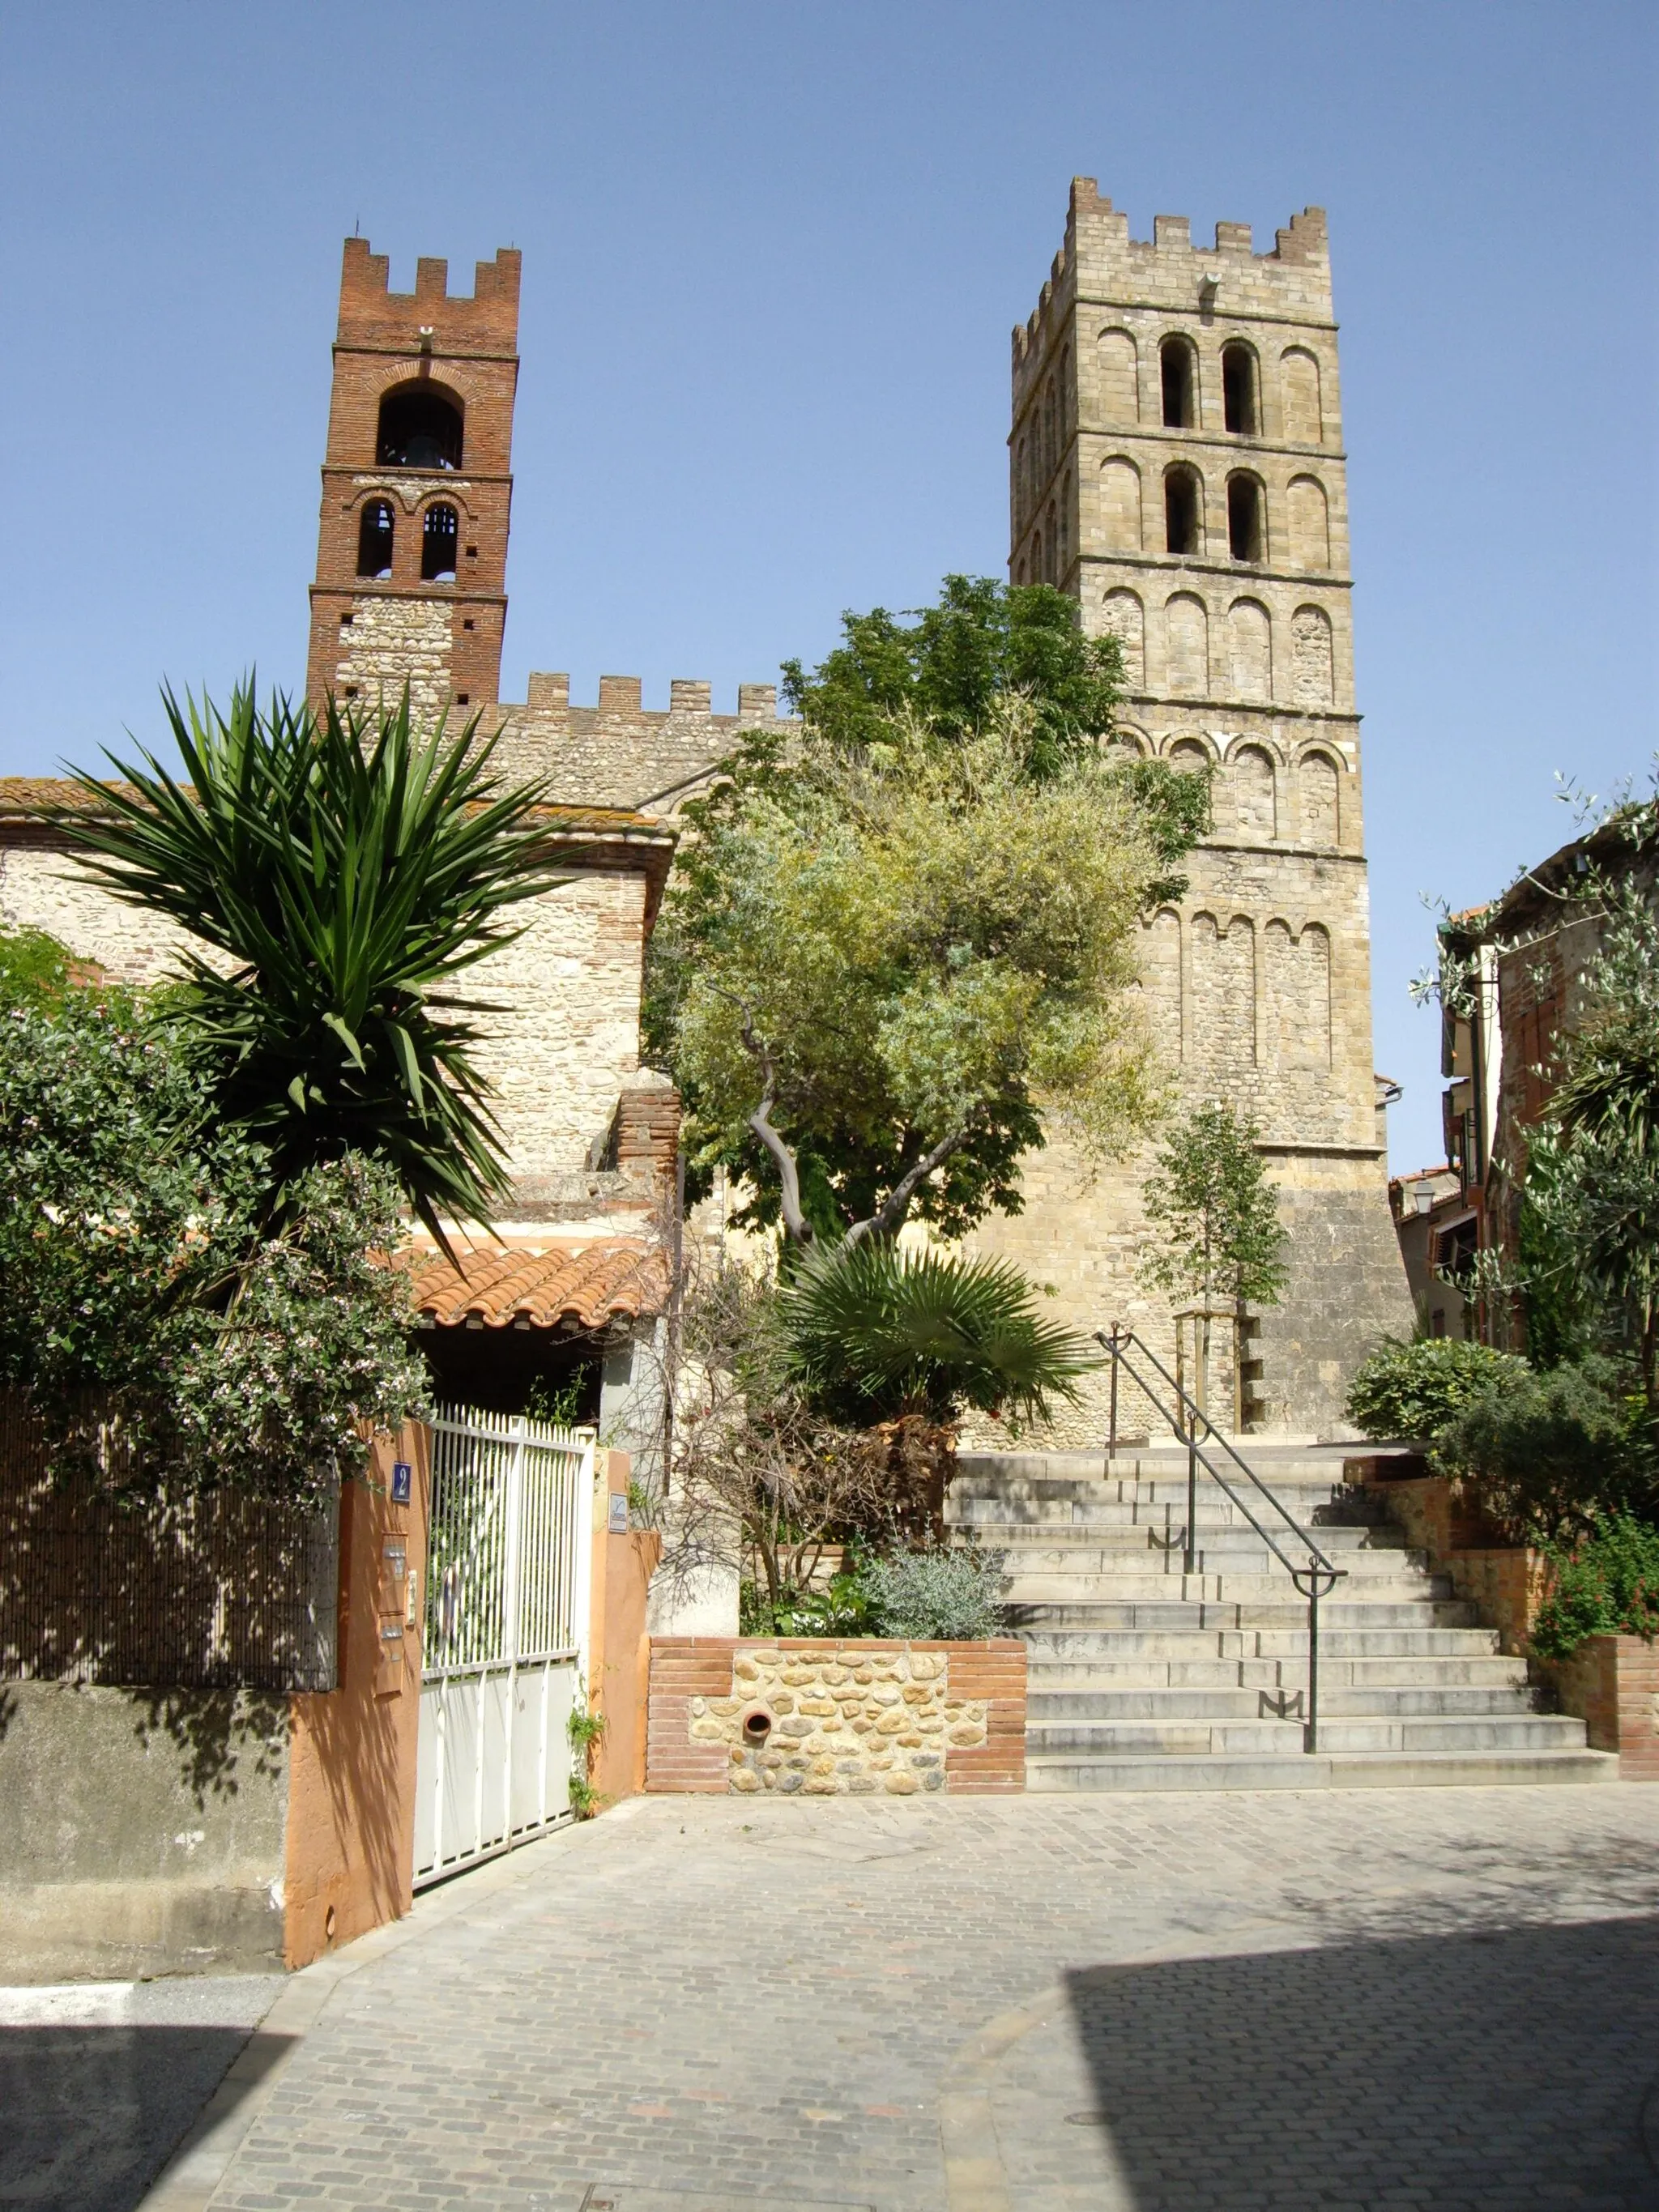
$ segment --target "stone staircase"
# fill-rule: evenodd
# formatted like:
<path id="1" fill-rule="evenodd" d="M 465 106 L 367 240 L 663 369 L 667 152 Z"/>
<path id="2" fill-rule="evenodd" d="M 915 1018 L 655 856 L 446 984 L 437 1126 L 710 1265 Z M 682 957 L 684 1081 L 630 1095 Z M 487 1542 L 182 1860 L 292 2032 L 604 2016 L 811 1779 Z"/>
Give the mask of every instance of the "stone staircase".
<path id="1" fill-rule="evenodd" d="M 963 1454 L 947 1509 L 955 1525 L 1006 1554 L 1010 1623 L 1029 1648 L 1027 1788 L 1032 1790 L 1150 1790 L 1603 1782 L 1617 1779 L 1617 1757 L 1587 1749 L 1583 1723 L 1535 1709 L 1523 1662 L 1500 1655 L 1497 1636 L 1379 1514 L 1376 1493 L 1344 1487 L 1340 1449 L 1250 1444 L 1246 1455 L 1258 1474 L 1346 1577 L 1321 1604 L 1319 1749 L 1305 1753 L 1302 1721 L 1279 1713 L 1308 1684 L 1307 1608 L 1283 1567 L 1218 1486 L 1199 1471 L 1196 1572 L 1182 1572 L 1188 1470 L 1184 1449 L 1127 1449 L 1107 1462 L 1100 1453 Z"/>

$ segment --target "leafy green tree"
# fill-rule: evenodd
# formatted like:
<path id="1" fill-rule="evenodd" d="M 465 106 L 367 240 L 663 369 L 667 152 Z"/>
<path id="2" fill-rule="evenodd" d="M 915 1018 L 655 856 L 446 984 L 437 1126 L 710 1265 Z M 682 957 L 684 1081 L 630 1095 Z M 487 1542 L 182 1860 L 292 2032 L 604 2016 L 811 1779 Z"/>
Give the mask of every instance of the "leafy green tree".
<path id="1" fill-rule="evenodd" d="M 360 1423 L 391 1427 L 428 1401 L 423 1364 L 410 1350 L 408 1279 L 385 1260 L 399 1231 L 398 1184 L 384 1168 L 349 1154 L 297 1176 L 280 1226 L 270 1224 L 264 1150 L 223 1121 L 211 1091 L 171 1033 L 149 1027 L 124 994 L 70 988 L 48 1006 L 12 1007 L 0 1027 L 0 1381 L 24 1393 L 44 1420 L 53 1462 L 131 1488 L 233 1484 L 274 1495 L 312 1497 L 361 1461 Z"/>
<path id="2" fill-rule="evenodd" d="M 1023 700 L 1031 710 L 1024 725 L 1026 771 L 1036 781 L 1055 775 L 1081 757 L 1098 753 L 1110 735 L 1122 684 L 1122 648 L 1117 637 L 1085 638 L 1075 601 L 1050 586 L 1010 586 L 993 580 L 951 574 L 944 579 L 939 605 L 900 618 L 884 608 L 842 614 L 843 641 L 809 677 L 798 659 L 783 663 L 785 699 L 829 745 L 850 754 L 888 744 L 894 718 L 912 720 L 946 743 L 964 741 L 985 729 L 1011 699 Z M 1163 763 L 1123 758 L 1111 763 L 1171 872 L 1209 826 L 1209 779 L 1172 770 Z M 1174 874 L 1153 893 L 1159 899 L 1180 896 L 1183 883 Z"/>
<path id="3" fill-rule="evenodd" d="M 954 1237 L 993 1208 L 1018 1211 L 1019 1158 L 1042 1142 L 1044 1115 L 1068 1127 L 1087 1149 L 1102 1155 L 1149 1125 L 1157 1092 L 1137 1001 L 1140 918 L 1163 863 L 1143 818 L 1105 763 L 1085 750 L 1036 781 L 1027 769 L 1034 708 L 1009 696 L 982 730 L 947 740 L 902 714 L 881 722 L 882 738 L 848 750 L 808 724 L 791 758 L 750 763 L 691 811 L 693 827 L 653 943 L 648 1032 L 685 1092 L 693 1164 L 749 1176 L 757 1194 L 747 1219 L 782 1224 L 791 1243 L 893 1236 L 913 1212 Z"/>
<path id="4" fill-rule="evenodd" d="M 1076 603 L 1050 586 L 1008 586 L 993 580 L 951 574 L 944 580 L 939 603 L 903 619 L 882 608 L 842 616 L 843 641 L 809 677 L 798 659 L 783 663 L 786 702 L 834 743 L 849 750 L 882 742 L 893 715 L 909 713 L 949 740 L 969 737 L 983 726 L 998 701 L 1013 690 L 1030 696 L 1035 710 L 1027 737 L 1031 772 L 1048 775 L 1109 732 L 1122 684 L 1121 647 L 1116 637 L 1087 641 L 1079 631 Z"/>
<path id="5" fill-rule="evenodd" d="M 1524 1195 L 1552 1245 L 1557 1269 L 1567 1271 L 1616 1321 L 1625 1319 L 1638 1345 L 1644 1389 L 1650 1412 L 1659 1415 L 1659 921 L 1638 884 L 1628 881 L 1607 891 L 1598 955 L 1586 971 L 1582 1018 L 1557 1058 L 1555 1085 L 1545 1121 L 1528 1136 Z"/>
<path id="6" fill-rule="evenodd" d="M 279 1218 L 308 1169 L 357 1154 L 384 1161 L 424 1224 L 443 1242 L 441 1215 L 484 1221 L 511 1186 L 477 1047 L 483 1003 L 453 994 L 455 980 L 514 936 L 511 910 L 556 884 L 536 820 L 537 790 L 503 788 L 475 719 L 458 738 L 414 732 L 408 703 L 362 714 L 330 702 L 322 718 L 277 695 L 261 713 L 251 684 L 234 692 L 228 714 L 162 695 L 188 781 L 183 785 L 148 751 L 136 765 L 109 756 L 120 782 L 76 775 L 90 805 L 63 811 L 61 824 L 93 869 L 122 899 L 166 915 L 210 950 L 188 952 L 161 1014 L 226 1121 L 264 1147 Z"/>
<path id="7" fill-rule="evenodd" d="M 1214 1100 L 1200 1105 L 1172 1131 L 1157 1157 L 1155 1170 L 1142 1188 L 1146 1218 L 1161 1234 L 1142 1262 L 1145 1277 L 1152 1285 L 1199 1304 L 1199 1375 L 1208 1376 L 1211 1314 L 1217 1300 L 1226 1300 L 1235 1316 L 1235 1359 L 1241 1359 L 1246 1306 L 1275 1304 L 1288 1277 L 1288 1237 L 1279 1218 L 1274 1190 L 1258 1146 L 1259 1127 L 1229 1103 Z"/>

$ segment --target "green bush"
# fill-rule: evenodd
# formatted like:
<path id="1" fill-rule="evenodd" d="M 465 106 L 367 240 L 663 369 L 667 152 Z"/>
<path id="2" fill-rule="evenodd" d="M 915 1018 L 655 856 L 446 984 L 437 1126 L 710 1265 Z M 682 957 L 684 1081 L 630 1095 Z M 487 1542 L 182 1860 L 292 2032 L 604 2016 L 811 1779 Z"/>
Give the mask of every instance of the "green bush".
<path id="1" fill-rule="evenodd" d="M 1388 1338 L 1364 1360 L 1353 1378 L 1345 1408 L 1346 1417 L 1368 1437 L 1378 1440 L 1430 1440 L 1471 1401 L 1494 1386 L 1511 1384 L 1528 1374 L 1524 1361 L 1477 1343 L 1447 1338 L 1407 1342 Z"/>
<path id="2" fill-rule="evenodd" d="M 1537 1376 L 1525 1370 L 1468 1401 L 1443 1425 L 1434 1442 L 1431 1460 L 1436 1469 L 1471 1486 L 1485 1512 L 1514 1538 L 1550 1543 L 1605 1515 L 1641 1510 L 1652 1501 L 1651 1450 L 1642 1401 L 1621 1395 L 1619 1371 L 1606 1360 L 1590 1359 Z"/>
<path id="3" fill-rule="evenodd" d="M 859 1579 L 868 1601 L 875 1633 L 889 1637 L 936 1640 L 983 1640 L 1000 1634 L 1005 1616 L 1000 1595 L 1005 1577 L 1003 1554 L 969 1546 L 896 1553 L 870 1559 L 860 1571 Z"/>
<path id="4" fill-rule="evenodd" d="M 1538 1614 L 1531 1638 L 1534 1648 L 1542 1657 L 1567 1658 L 1589 1637 L 1600 1633 L 1634 1634 L 1651 1640 L 1659 1628 L 1659 1528 L 1624 1515 L 1610 1518 L 1569 1552 L 1557 1554 L 1559 1574 L 1555 1589 Z"/>

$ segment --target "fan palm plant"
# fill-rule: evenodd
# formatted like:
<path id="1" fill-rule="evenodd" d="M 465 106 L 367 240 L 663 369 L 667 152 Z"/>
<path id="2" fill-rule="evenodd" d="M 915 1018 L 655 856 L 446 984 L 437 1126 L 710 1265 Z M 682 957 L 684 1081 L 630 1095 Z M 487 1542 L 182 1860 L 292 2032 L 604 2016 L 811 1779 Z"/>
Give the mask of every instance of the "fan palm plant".
<path id="1" fill-rule="evenodd" d="M 161 1012 L 210 1083 L 220 1112 L 269 1150 L 275 1214 L 308 1167 L 354 1152 L 381 1158 L 394 1172 L 412 1209 L 447 1248 L 441 1218 L 484 1222 L 510 1187 L 501 1138 L 489 1110 L 490 1087 L 477 1059 L 477 1015 L 497 1010 L 448 989 L 457 977 L 518 935 L 510 910 L 556 885 L 532 787 L 507 788 L 491 767 L 495 741 L 478 742 L 477 716 L 457 738 L 414 730 L 408 700 L 363 714 L 330 702 L 321 716 L 277 695 L 262 714 L 251 682 L 234 691 L 228 713 L 162 696 L 187 780 L 180 781 L 147 751 L 137 765 L 106 754 L 121 782 L 73 773 L 91 805 L 61 811 L 59 824 L 96 874 L 122 900 L 164 915 L 216 955 L 190 949 Z"/>
<path id="2" fill-rule="evenodd" d="M 867 1241 L 807 1261 L 781 1291 L 781 1310 L 797 1372 L 813 1398 L 841 1418 L 868 1423 L 919 1416 L 939 1425 L 970 1408 L 1036 1422 L 1048 1419 L 1058 1402 L 1077 1402 L 1079 1378 L 1101 1364 L 1082 1337 L 1038 1313 L 1030 1282 L 1008 1261 L 902 1250 L 890 1242 Z"/>

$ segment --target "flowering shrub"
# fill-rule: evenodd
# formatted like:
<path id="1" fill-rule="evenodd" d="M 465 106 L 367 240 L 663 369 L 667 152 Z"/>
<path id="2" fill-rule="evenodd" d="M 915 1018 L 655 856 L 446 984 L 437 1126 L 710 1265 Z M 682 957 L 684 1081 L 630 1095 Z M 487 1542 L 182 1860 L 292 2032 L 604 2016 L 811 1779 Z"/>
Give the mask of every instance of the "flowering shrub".
<path id="1" fill-rule="evenodd" d="M 275 1495 L 314 1495 L 361 1456 L 360 1423 L 387 1427 L 427 1406 L 425 1367 L 410 1348 L 406 1278 L 384 1263 L 401 1232 L 398 1187 L 386 1170 L 356 1155 L 312 1169 L 295 1181 L 277 1231 L 264 1228 L 268 1182 L 262 1150 L 216 1124 L 209 1095 L 177 1048 L 143 1029 L 130 1000 L 72 988 L 54 1004 L 16 1005 L 0 1017 L 0 1381 L 24 1392 L 43 1420 L 56 1466 L 82 1468 L 125 1486 L 232 1484 Z"/>
<path id="2" fill-rule="evenodd" d="M 1659 1529 L 1627 1516 L 1611 1518 L 1569 1551 L 1557 1553 L 1558 1577 L 1555 1587 L 1536 1617 L 1531 1638 L 1534 1650 L 1546 1658 L 1567 1658 L 1589 1637 L 1600 1633 L 1636 1634 L 1651 1640 L 1659 1629 Z"/>

